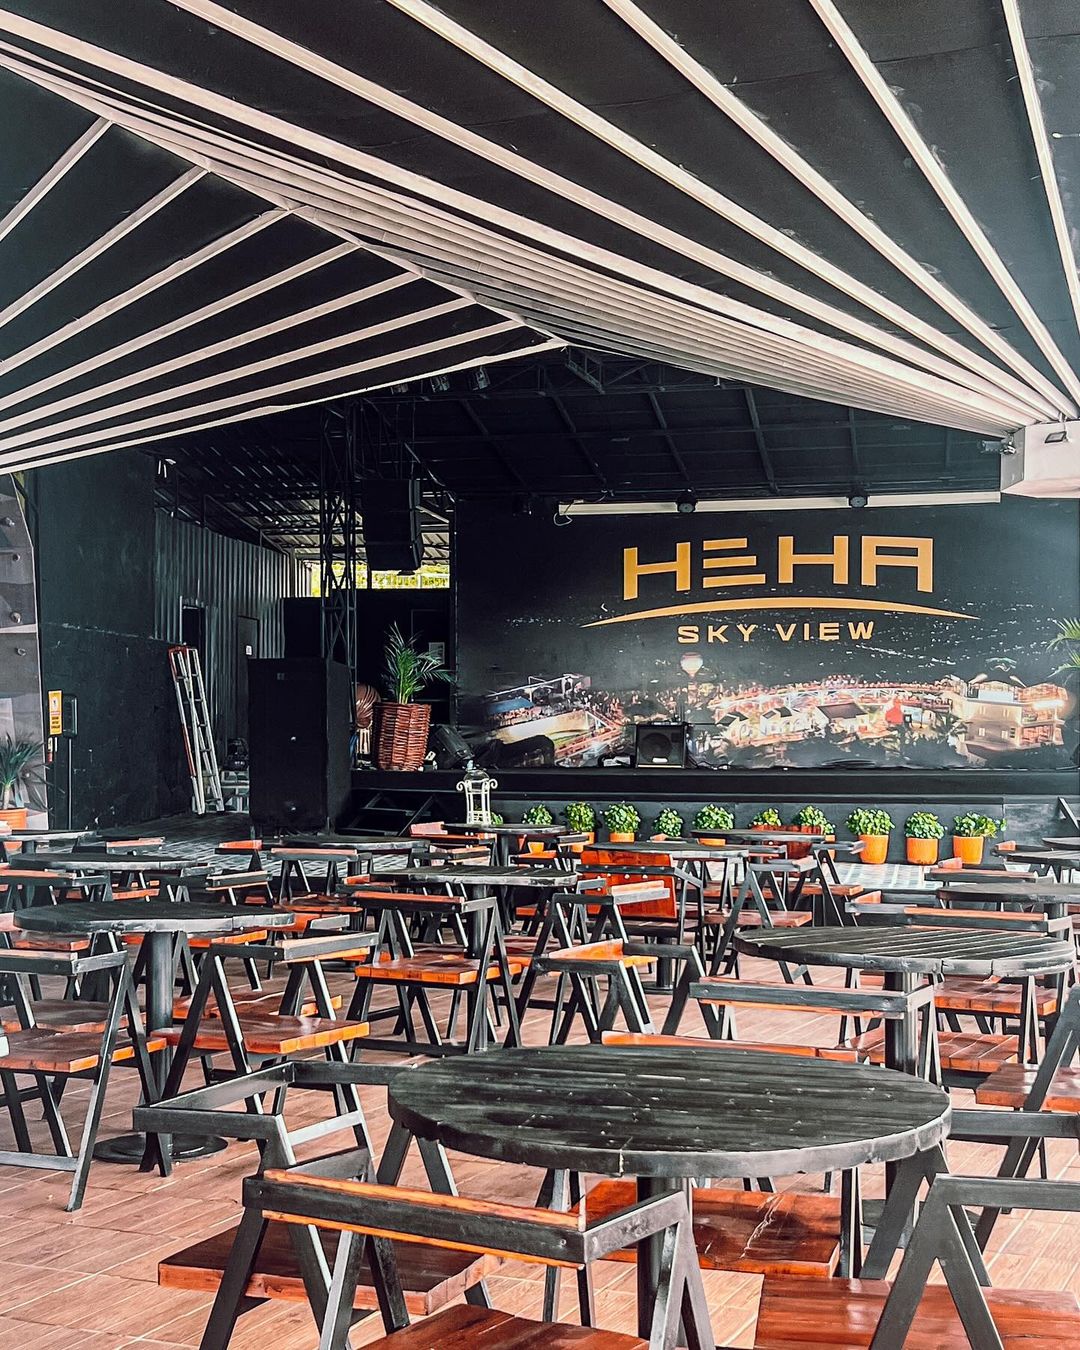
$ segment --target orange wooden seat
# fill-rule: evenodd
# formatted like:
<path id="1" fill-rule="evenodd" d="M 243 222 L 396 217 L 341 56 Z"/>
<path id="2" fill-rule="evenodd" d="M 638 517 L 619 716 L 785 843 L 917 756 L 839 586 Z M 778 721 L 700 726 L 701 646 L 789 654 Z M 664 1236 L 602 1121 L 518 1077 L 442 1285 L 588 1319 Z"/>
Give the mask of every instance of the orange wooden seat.
<path id="1" fill-rule="evenodd" d="M 427 1317 L 461 1295 L 502 1264 L 497 1257 L 456 1251 L 446 1247 L 422 1247 L 414 1243 L 393 1243 L 407 1308 L 411 1316 Z M 234 1227 L 202 1240 L 163 1259 L 158 1265 L 158 1282 L 161 1286 L 213 1293 L 217 1290 L 238 1229 Z M 270 1222 L 259 1252 L 258 1263 L 245 1291 L 250 1297 L 304 1303 L 308 1298 L 286 1225 Z M 366 1263 L 358 1285 L 354 1305 L 358 1309 L 376 1310 L 378 1303 Z M 319 1232 L 331 1269 L 338 1236 L 329 1232 Z"/>
<path id="2" fill-rule="evenodd" d="M 368 1023 L 315 1017 L 286 1016 L 262 1012 L 246 1013 L 240 1012 L 238 1018 L 244 1047 L 251 1054 L 277 1057 L 344 1043 L 366 1036 L 369 1030 Z M 211 1053 L 227 1053 L 230 1049 L 224 1026 L 212 1019 L 200 1023 L 194 1042 L 195 1051 Z M 170 1027 L 154 1033 L 170 1045 L 177 1045 L 183 1029 Z"/>
<path id="3" fill-rule="evenodd" d="M 887 1281 L 853 1280 L 818 1280 L 779 1275 L 766 1277 L 763 1285 L 754 1344 L 756 1350 L 803 1350 L 807 1345 L 838 1350 L 868 1350 L 890 1287 Z M 1056 1347 L 1074 1349 L 1080 1342 L 1080 1300 L 1072 1293 L 991 1289 L 985 1291 L 988 1306 L 1004 1345 L 1019 1350 L 1021 1346 L 1051 1350 Z M 903 1350 L 970 1350 L 970 1343 L 947 1286 L 929 1285 L 923 1293 L 910 1334 L 906 1337 Z"/>
<path id="4" fill-rule="evenodd" d="M 738 1041 L 643 1032 L 606 1032 L 601 1036 L 604 1044 L 624 1045 L 641 1044 L 699 1048 L 715 1051 L 747 1051 L 764 1052 L 822 1059 L 837 1062 L 855 1063 L 859 1061 L 856 1052 L 848 1047 L 825 1047 L 744 1041 Z"/>
<path id="5" fill-rule="evenodd" d="M 798 928 L 812 923 L 813 916 L 810 912 L 797 911 L 775 910 L 770 912 L 771 926 L 778 928 Z M 742 928 L 762 927 L 763 921 L 758 910 L 745 905 L 738 915 L 737 927 Z M 704 921 L 707 926 L 722 927 L 727 921 L 729 915 L 715 913 L 706 916 Z"/>
<path id="6" fill-rule="evenodd" d="M 862 884 L 833 884 L 829 886 L 830 893 L 836 898 L 858 898 L 865 902 L 875 895 L 880 899 L 880 892 L 866 892 Z M 800 896 L 822 896 L 823 888 L 818 882 L 808 882 L 800 889 Z"/>
<path id="7" fill-rule="evenodd" d="M 47 934 L 34 934 L 16 929 L 17 936 L 13 935 L 11 946 L 19 951 L 48 953 L 85 951 L 90 949 L 90 938 L 71 935 Z"/>
<path id="8" fill-rule="evenodd" d="M 234 1006 L 238 1012 L 263 1013 L 276 1015 L 281 1001 L 282 990 L 231 990 Z M 175 1021 L 183 1021 L 188 1016 L 192 1000 L 191 995 L 175 998 L 173 1005 L 173 1017 Z M 314 999 L 310 997 L 301 1002 L 299 1016 L 312 1017 L 318 1016 L 318 1009 Z M 210 994 L 204 1006 L 204 1016 L 217 1018 L 220 1014 L 214 995 Z M 330 1000 L 332 1008 L 341 1009 L 343 1002 L 341 995 L 334 995 Z"/>
<path id="9" fill-rule="evenodd" d="M 120 901 L 148 899 L 157 895 L 157 887 L 143 886 L 119 889 L 115 889 L 112 894 L 114 900 Z"/>
<path id="10" fill-rule="evenodd" d="M 992 1074 L 1003 1065 L 1014 1063 L 1019 1059 L 1017 1036 L 963 1032 L 939 1031 L 938 1038 L 941 1068 L 945 1071 Z M 882 1027 L 852 1038 L 849 1045 L 875 1064 L 884 1064 L 885 1033 Z"/>
<path id="11" fill-rule="evenodd" d="M 783 1273 L 823 1279 L 832 1275 L 838 1263 L 840 1247 L 841 1203 L 839 1197 L 791 1192 L 765 1192 L 728 1188 L 694 1188 L 692 1203 L 694 1237 L 700 1268 L 760 1274 Z M 602 1180 L 586 1195 L 587 1222 L 594 1223 L 636 1203 L 636 1185 L 632 1180 Z M 624 1248 L 609 1255 L 608 1260 L 635 1262 L 636 1250 Z"/>
<path id="12" fill-rule="evenodd" d="M 1022 986 L 1006 983 L 994 978 L 952 976 L 947 978 L 935 989 L 935 1005 L 939 1008 L 959 1012 L 967 1012 L 993 1016 L 1020 1016 L 1022 1001 Z M 1058 998 L 1055 989 L 1036 987 L 1034 995 L 1035 1012 L 1039 1018 L 1051 1017 L 1058 1009 Z"/>
<path id="13" fill-rule="evenodd" d="M 12 1072 L 73 1074 L 95 1069 L 100 1061 L 101 1034 L 92 1032 L 51 1030 L 44 1026 L 8 1033 L 8 1052 L 0 1057 L 0 1072 Z M 110 1061 L 116 1064 L 134 1059 L 134 1047 L 129 1043 L 118 1043 Z M 147 1050 L 152 1053 L 165 1049 L 166 1039 L 155 1033 L 147 1038 Z"/>
<path id="14" fill-rule="evenodd" d="M 105 1029 L 108 1013 L 108 1005 L 102 1002 L 68 999 L 45 999 L 31 1002 L 31 1008 L 35 1023 L 40 1028 L 55 1031 L 100 1033 Z M 0 1030 L 9 1035 L 23 1030 L 17 1016 L 9 1012 L 0 1022 Z"/>
<path id="15" fill-rule="evenodd" d="M 1034 1084 L 1037 1071 L 1036 1067 L 1011 1064 L 999 1068 L 980 1084 L 976 1090 L 976 1102 L 981 1105 L 1010 1107 L 1017 1110 L 1023 1107 Z M 1068 1113 L 1080 1113 L 1080 1068 L 1059 1068 L 1053 1075 L 1042 1109 Z"/>
<path id="16" fill-rule="evenodd" d="M 647 1342 L 631 1335 L 586 1327 L 545 1323 L 517 1317 L 494 1309 L 456 1305 L 444 1309 L 428 1320 L 367 1343 L 370 1350 L 455 1350 L 476 1347 L 485 1350 L 584 1350 L 647 1350 Z"/>
<path id="17" fill-rule="evenodd" d="M 207 937 L 193 937 L 188 939 L 190 948 L 194 950 L 206 950 L 212 945 L 224 944 L 229 945 L 240 945 L 267 941 L 269 935 L 267 930 L 257 930 Z"/>
<path id="18" fill-rule="evenodd" d="M 543 960 L 560 968 L 573 964 L 594 964 L 616 962 L 625 967 L 641 967 L 650 965 L 656 959 L 650 955 L 633 955 L 625 953 L 623 940 L 614 939 L 586 943 L 566 948 L 555 949 L 545 953 Z"/>
<path id="19" fill-rule="evenodd" d="M 413 956 L 394 958 L 385 953 L 375 962 L 369 962 L 354 967 L 357 978 L 390 983 L 411 983 L 463 987 L 479 983 L 479 961 L 447 948 L 432 946 L 417 949 Z M 511 976 L 519 975 L 524 967 L 519 960 L 508 961 L 508 971 Z M 487 969 L 487 980 L 492 981 L 499 979 L 501 974 L 498 965 L 492 964 Z"/>

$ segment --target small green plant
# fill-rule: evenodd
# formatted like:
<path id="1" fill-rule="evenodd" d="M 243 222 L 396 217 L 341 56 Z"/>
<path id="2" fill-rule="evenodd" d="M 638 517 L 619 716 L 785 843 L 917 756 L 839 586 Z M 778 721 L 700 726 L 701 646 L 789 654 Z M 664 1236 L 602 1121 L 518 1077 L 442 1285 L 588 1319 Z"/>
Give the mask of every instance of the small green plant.
<path id="1" fill-rule="evenodd" d="M 564 809 L 564 817 L 568 827 L 573 833 L 591 833 L 595 831 L 596 825 L 596 812 L 592 805 L 583 801 L 569 803 Z"/>
<path id="2" fill-rule="evenodd" d="M 810 804 L 800 809 L 792 818 L 792 824 L 801 828 L 808 828 L 811 832 L 827 835 L 835 834 L 835 828 L 820 809 Z"/>
<path id="3" fill-rule="evenodd" d="M 779 812 L 776 808 L 769 807 L 761 809 L 750 821 L 752 827 L 762 827 L 768 829 L 782 829 L 782 819 Z"/>
<path id="4" fill-rule="evenodd" d="M 975 813 L 965 813 L 954 816 L 952 831 L 953 836 L 964 838 L 987 838 L 992 837 L 1005 828 L 1005 819 L 996 820 L 986 815 Z"/>
<path id="5" fill-rule="evenodd" d="M 603 812 L 603 818 L 605 826 L 610 833 L 619 833 L 636 834 L 641 824 L 640 814 L 634 806 L 625 802 L 610 804 Z"/>
<path id="6" fill-rule="evenodd" d="M 501 826 L 505 824 L 505 820 L 504 816 L 497 812 L 490 812 L 490 824 L 494 826 Z"/>
<path id="7" fill-rule="evenodd" d="M 522 823 L 533 826 L 544 827 L 552 825 L 554 820 L 553 815 L 546 805 L 538 804 L 529 808 L 522 817 Z"/>
<path id="8" fill-rule="evenodd" d="M 944 828 L 936 815 L 930 812 L 918 811 L 910 815 L 905 822 L 905 834 L 906 838 L 938 840 L 944 836 Z"/>
<path id="9" fill-rule="evenodd" d="M 714 831 L 722 833 L 734 827 L 734 819 L 731 812 L 724 807 L 717 804 L 707 804 L 698 811 L 694 819 L 693 825 L 694 831 Z"/>
<path id="10" fill-rule="evenodd" d="M 419 650 L 419 637 L 405 639 L 396 623 L 388 629 L 384 653 L 384 675 L 386 692 L 391 703 L 410 704 L 432 682 L 453 683 L 453 678 L 432 653 Z"/>
<path id="11" fill-rule="evenodd" d="M 685 826 L 684 818 L 673 808 L 665 807 L 657 814 L 654 824 L 654 832 L 663 836 L 668 839 L 677 839 L 682 837 Z"/>
<path id="12" fill-rule="evenodd" d="M 894 827 L 894 822 L 885 810 L 858 807 L 854 809 L 847 818 L 846 824 L 849 831 L 856 836 L 880 837 L 889 834 Z"/>
<path id="13" fill-rule="evenodd" d="M 41 754 L 42 746 L 35 742 L 15 739 L 8 735 L 0 743 L 0 809 L 8 810 L 14 808 L 15 790 L 19 782 L 41 781 L 41 776 L 29 768 Z"/>

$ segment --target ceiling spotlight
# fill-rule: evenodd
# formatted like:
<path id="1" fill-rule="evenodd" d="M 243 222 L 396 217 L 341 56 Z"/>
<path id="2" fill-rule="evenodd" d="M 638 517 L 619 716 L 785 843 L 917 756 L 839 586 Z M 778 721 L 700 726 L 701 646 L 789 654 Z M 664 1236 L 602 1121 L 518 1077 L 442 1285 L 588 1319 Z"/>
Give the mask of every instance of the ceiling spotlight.
<path id="1" fill-rule="evenodd" d="M 868 496 L 863 493 L 855 493 L 848 497 L 848 505 L 853 509 L 861 509 L 867 507 L 868 503 Z"/>
<path id="2" fill-rule="evenodd" d="M 471 379 L 471 383 L 474 390 L 478 392 L 485 390 L 490 386 L 490 379 L 484 367 L 479 366 L 472 372 Z"/>
<path id="3" fill-rule="evenodd" d="M 397 395 L 405 395 L 409 390 L 409 384 L 406 382 L 398 382 L 400 383 L 395 383 L 390 386 L 390 392 Z"/>
<path id="4" fill-rule="evenodd" d="M 444 374 L 439 374 L 432 376 L 430 381 L 431 387 L 434 392 L 445 393 L 449 391 L 450 387 L 450 381 L 448 376 Z"/>
<path id="5" fill-rule="evenodd" d="M 688 493 L 677 501 L 676 506 L 677 513 L 686 515 L 692 514 L 696 511 L 697 505 L 697 499 L 692 493 Z"/>

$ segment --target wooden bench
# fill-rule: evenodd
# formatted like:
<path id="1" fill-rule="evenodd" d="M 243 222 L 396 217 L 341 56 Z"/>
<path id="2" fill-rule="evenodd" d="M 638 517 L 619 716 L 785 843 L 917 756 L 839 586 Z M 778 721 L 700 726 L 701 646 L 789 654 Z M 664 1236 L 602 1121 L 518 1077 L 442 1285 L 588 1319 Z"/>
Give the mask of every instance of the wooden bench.
<path id="1" fill-rule="evenodd" d="M 1019 1058 L 1018 1036 L 959 1031 L 938 1031 L 937 1036 L 941 1072 L 990 1075 L 1004 1065 L 1016 1063 Z M 885 1028 L 878 1028 L 853 1037 L 848 1043 L 859 1055 L 869 1059 L 873 1064 L 885 1064 Z"/>
<path id="2" fill-rule="evenodd" d="M 1018 1110 L 1024 1108 L 1035 1082 L 1038 1071 L 1034 1066 L 1011 1064 L 999 1068 L 976 1087 L 975 1100 L 980 1105 L 1009 1107 Z M 1048 1111 L 1080 1114 L 1080 1068 L 1060 1067 L 1054 1073 L 1040 1108 Z"/>

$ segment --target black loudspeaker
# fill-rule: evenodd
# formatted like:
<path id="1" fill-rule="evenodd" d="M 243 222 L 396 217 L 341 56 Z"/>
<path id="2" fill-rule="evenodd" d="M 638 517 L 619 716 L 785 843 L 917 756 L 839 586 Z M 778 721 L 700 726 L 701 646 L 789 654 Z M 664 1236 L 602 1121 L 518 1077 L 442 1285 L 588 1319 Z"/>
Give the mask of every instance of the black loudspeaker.
<path id="1" fill-rule="evenodd" d="M 635 728 L 635 767 L 640 768 L 686 768 L 687 750 L 687 727 L 685 723 L 671 724 L 638 724 Z"/>
<path id="2" fill-rule="evenodd" d="M 334 828 L 348 806 L 351 786 L 350 741 L 354 717 L 350 676 L 346 666 L 318 659 L 265 659 L 249 661 L 249 729 L 250 817 L 258 827 L 292 830 Z"/>
<path id="3" fill-rule="evenodd" d="M 443 769 L 464 768 L 473 758 L 472 752 L 468 744 L 455 729 L 445 724 L 437 724 L 431 729 L 430 746 L 435 755 L 437 767 Z"/>
<path id="4" fill-rule="evenodd" d="M 420 483 L 416 480 L 371 480 L 361 480 L 358 486 L 366 560 L 370 570 L 415 572 L 423 560 L 423 544 L 420 520 Z"/>

